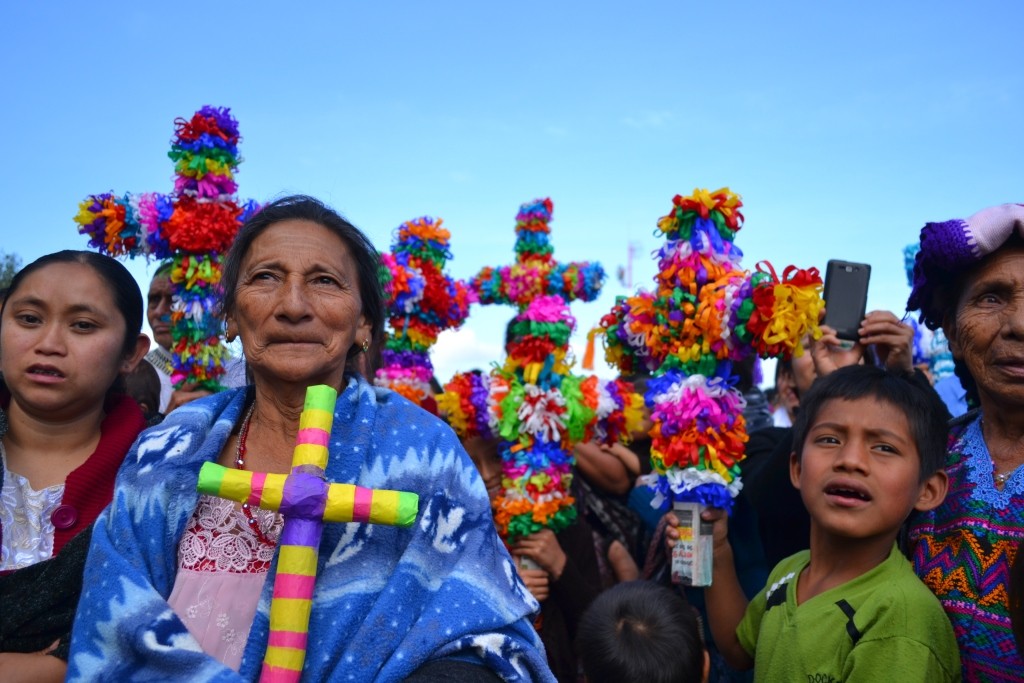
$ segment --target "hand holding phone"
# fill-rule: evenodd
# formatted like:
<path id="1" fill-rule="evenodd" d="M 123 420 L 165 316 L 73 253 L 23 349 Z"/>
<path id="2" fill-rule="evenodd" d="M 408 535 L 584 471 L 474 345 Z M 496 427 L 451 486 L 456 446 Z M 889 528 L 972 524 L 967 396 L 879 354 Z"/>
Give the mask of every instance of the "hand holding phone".
<path id="1" fill-rule="evenodd" d="M 824 292 L 825 307 L 826 311 L 823 323 L 834 329 L 839 339 L 855 342 L 859 339 L 858 331 L 866 312 L 868 286 L 871 267 L 867 264 L 835 260 L 830 260 L 827 265 Z"/>
<path id="2" fill-rule="evenodd" d="M 866 316 L 861 327 L 863 334 L 860 340 L 861 344 L 869 345 L 867 349 L 873 353 L 876 365 L 885 366 L 888 370 L 909 373 L 913 372 L 914 329 L 890 311 L 878 310 L 870 313 Z"/>

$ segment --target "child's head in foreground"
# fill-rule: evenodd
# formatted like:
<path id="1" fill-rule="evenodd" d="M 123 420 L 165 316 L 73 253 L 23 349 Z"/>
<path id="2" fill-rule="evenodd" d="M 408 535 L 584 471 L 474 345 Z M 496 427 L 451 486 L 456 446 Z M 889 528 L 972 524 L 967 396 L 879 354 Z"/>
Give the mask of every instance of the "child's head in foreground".
<path id="1" fill-rule="evenodd" d="M 160 394 L 161 386 L 159 376 L 155 368 L 148 362 L 140 362 L 132 372 L 126 376 L 127 393 L 136 401 L 143 413 L 147 418 L 158 411 L 160 406 Z"/>
<path id="2" fill-rule="evenodd" d="M 706 680 L 709 662 L 695 611 L 682 597 L 669 588 L 647 581 L 634 581 L 619 584 L 600 594 L 581 617 L 576 642 L 578 651 L 588 683 L 699 683 Z"/>
<path id="3" fill-rule="evenodd" d="M 947 481 L 943 466 L 945 461 L 948 413 L 940 398 L 931 389 L 915 383 L 910 377 L 870 366 L 852 364 L 817 380 L 802 400 L 793 431 L 794 452 L 791 458 L 791 480 L 799 490 L 813 522 L 835 535 L 855 538 L 894 536 L 912 510 L 926 511 L 937 507 L 945 497 Z"/>

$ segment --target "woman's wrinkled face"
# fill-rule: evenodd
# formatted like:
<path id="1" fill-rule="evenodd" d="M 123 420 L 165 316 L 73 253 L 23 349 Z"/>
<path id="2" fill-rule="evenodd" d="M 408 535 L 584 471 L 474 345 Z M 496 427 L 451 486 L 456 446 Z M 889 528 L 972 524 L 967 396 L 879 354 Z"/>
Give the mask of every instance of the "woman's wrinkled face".
<path id="1" fill-rule="evenodd" d="M 953 356 L 965 363 L 977 384 L 983 408 L 993 409 L 999 406 L 1024 407 L 1024 247 L 1014 246 L 998 251 L 985 260 L 974 273 L 969 275 L 960 294 L 954 323 L 944 326 Z"/>
<path id="2" fill-rule="evenodd" d="M 288 220 L 271 225 L 253 241 L 241 265 L 234 308 L 227 316 L 228 332 L 240 337 L 248 364 L 256 380 L 293 383 L 302 385 L 325 384 L 340 388 L 350 348 L 370 338 L 371 327 L 363 315 L 355 262 L 342 239 L 320 224 L 302 220 Z"/>

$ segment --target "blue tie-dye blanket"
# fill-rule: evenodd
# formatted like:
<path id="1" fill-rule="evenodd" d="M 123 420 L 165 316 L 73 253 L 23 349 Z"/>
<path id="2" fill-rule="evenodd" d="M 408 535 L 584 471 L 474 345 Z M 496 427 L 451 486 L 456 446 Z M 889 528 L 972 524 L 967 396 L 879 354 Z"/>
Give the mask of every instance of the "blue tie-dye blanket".
<path id="1" fill-rule="evenodd" d="M 324 525 L 303 681 L 400 681 L 430 659 L 452 658 L 483 664 L 507 681 L 554 681 L 529 618 L 539 607 L 521 583 L 509 557 L 494 530 L 486 492 L 473 465 L 449 427 L 391 392 L 352 377 L 336 403 L 327 476 L 330 481 L 417 492 L 421 498 L 418 522 L 409 529 L 354 523 Z M 218 394 L 175 410 L 165 422 L 141 434 L 119 471 L 113 502 L 96 520 L 71 647 L 67 680 L 158 680 L 221 681 L 255 680 L 259 673 L 268 635 L 270 598 L 275 567 L 271 567 L 238 674 L 205 654 L 167 603 L 176 575 L 178 542 L 197 503 L 196 481 L 202 463 L 216 460 L 242 413 L 246 389 Z"/>

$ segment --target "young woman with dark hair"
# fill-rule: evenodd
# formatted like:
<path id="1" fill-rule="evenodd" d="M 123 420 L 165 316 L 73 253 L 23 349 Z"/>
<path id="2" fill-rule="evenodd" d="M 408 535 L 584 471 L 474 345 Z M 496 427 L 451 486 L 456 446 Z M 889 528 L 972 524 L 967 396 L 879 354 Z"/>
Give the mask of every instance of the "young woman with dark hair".
<path id="1" fill-rule="evenodd" d="M 124 376 L 133 370 L 148 349 L 149 339 L 141 333 L 142 299 L 138 286 L 123 265 L 108 257 L 90 252 L 62 251 L 39 258 L 16 275 L 0 312 L 0 407 L 0 481 L 0 605 L 0 668 L 6 680 L 63 680 L 72 621 L 81 591 L 83 569 L 92 523 L 112 498 L 115 473 L 144 424 L 140 409 L 124 392 Z"/>

